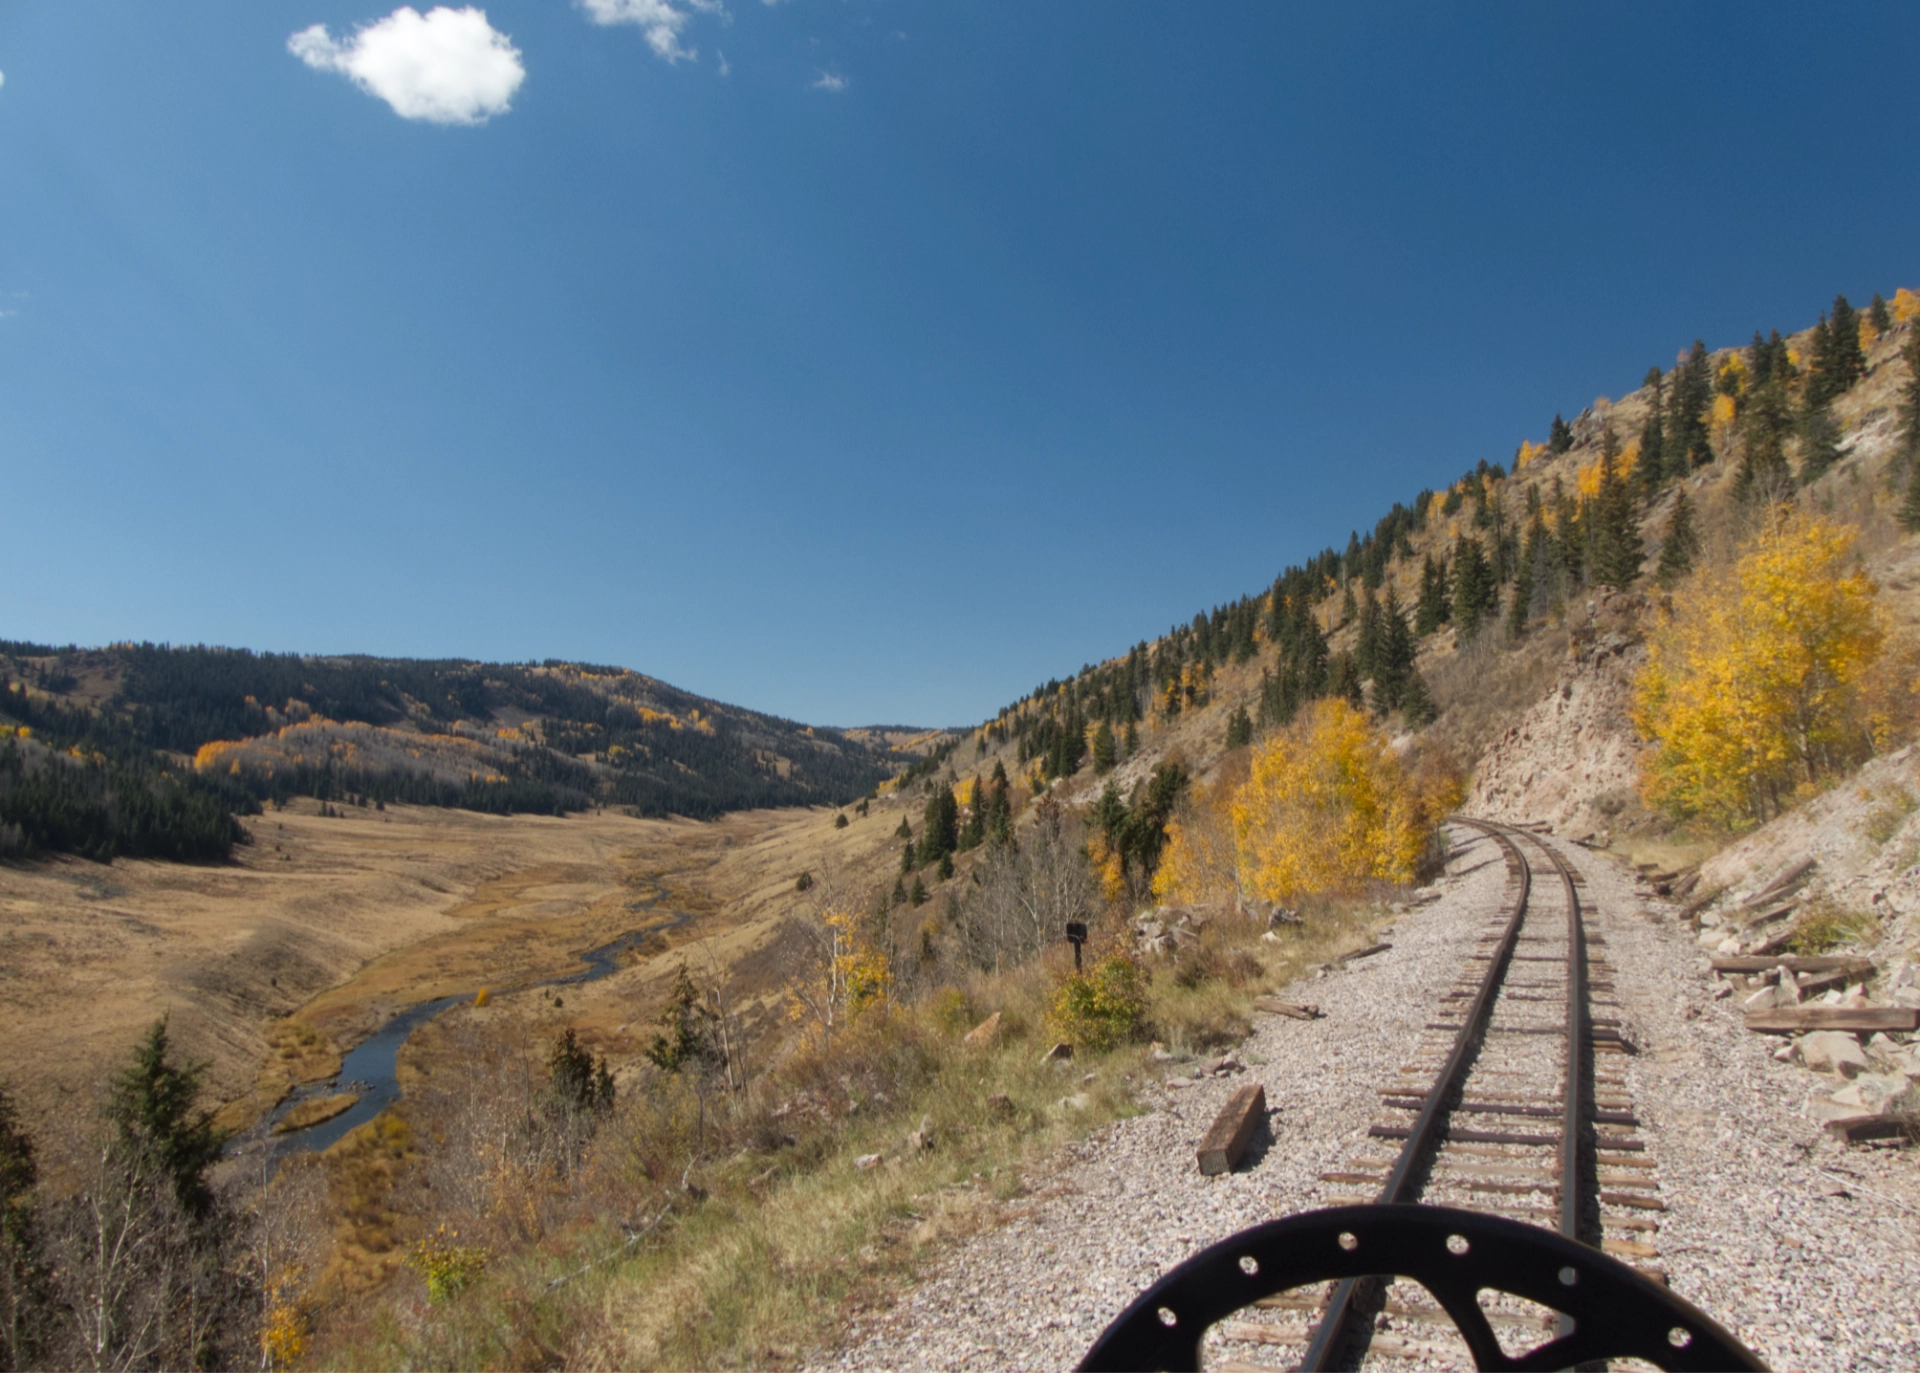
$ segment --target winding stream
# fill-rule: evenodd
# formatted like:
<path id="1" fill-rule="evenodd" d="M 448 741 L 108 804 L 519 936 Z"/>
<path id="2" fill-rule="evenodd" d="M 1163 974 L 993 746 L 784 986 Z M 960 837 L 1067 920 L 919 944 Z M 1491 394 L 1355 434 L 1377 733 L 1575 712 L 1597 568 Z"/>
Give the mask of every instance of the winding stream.
<path id="1" fill-rule="evenodd" d="M 243 1137 L 247 1142 L 263 1144 L 274 1160 L 294 1152 L 322 1151 L 354 1129 L 376 1117 L 403 1096 L 397 1078 L 397 1055 L 415 1030 L 454 1005 L 472 1000 L 477 990 L 410 1005 L 390 1017 L 376 1031 L 344 1054 L 339 1075 L 296 1088 L 257 1126 Z M 583 985 L 611 975 L 622 967 L 622 957 L 655 935 L 675 929 L 691 918 L 691 912 L 673 911 L 667 920 L 623 933 L 612 941 L 577 954 L 586 967 L 514 990 Z M 274 1127 L 301 1102 L 357 1091 L 359 1100 L 347 1111 L 304 1128 L 273 1135 Z M 630 912 L 656 911 L 665 894 L 657 888 L 655 897 L 629 905 Z"/>

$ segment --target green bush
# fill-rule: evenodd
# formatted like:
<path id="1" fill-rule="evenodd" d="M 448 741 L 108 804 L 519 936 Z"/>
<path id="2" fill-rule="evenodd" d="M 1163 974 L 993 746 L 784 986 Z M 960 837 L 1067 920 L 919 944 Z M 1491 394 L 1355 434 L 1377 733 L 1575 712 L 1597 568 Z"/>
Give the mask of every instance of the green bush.
<path id="1" fill-rule="evenodd" d="M 1101 1053 L 1144 1035 L 1148 1008 L 1145 971 L 1125 953 L 1113 953 L 1100 960 L 1087 974 L 1069 974 L 1056 985 L 1046 1019 L 1050 1030 L 1079 1049 Z"/>

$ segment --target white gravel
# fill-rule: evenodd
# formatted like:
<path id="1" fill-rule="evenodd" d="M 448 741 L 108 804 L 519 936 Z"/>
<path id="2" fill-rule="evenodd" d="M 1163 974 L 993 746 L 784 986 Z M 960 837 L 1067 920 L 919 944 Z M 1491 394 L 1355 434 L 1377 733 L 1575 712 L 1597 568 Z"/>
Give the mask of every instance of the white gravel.
<path id="1" fill-rule="evenodd" d="M 1240 1054 L 1255 1064 L 1248 1074 L 1147 1091 L 1145 1115 L 1117 1123 L 1066 1149 L 1029 1180 L 1030 1195 L 1005 1207 L 1005 1223 L 954 1247 L 891 1310 L 863 1315 L 819 1366 L 833 1369 L 1070 1368 L 1131 1298 L 1179 1260 L 1251 1224 L 1323 1205 L 1357 1189 L 1317 1179 L 1367 1151 L 1366 1126 L 1381 1115 L 1375 1089 L 1393 1079 L 1503 894 L 1507 870 L 1491 840 L 1457 829 L 1459 844 L 1436 903 L 1401 917 L 1390 950 L 1308 984 L 1325 1017 L 1310 1023 L 1262 1016 Z M 1622 1062 L 1669 1210 L 1655 1240 L 1675 1290 L 1717 1317 L 1778 1369 L 1920 1368 L 1920 1173 L 1910 1152 L 1840 1150 L 1800 1110 L 1815 1081 L 1805 1070 L 1770 1060 L 1775 1041 L 1747 1033 L 1727 1005 L 1710 1001 L 1704 955 L 1662 906 L 1647 906 L 1631 875 L 1613 858 L 1561 845 L 1587 878 L 1590 927 L 1607 938 L 1625 1030 L 1640 1052 Z M 1274 1139 L 1226 1177 L 1201 1178 L 1192 1149 L 1226 1097 L 1248 1079 L 1265 1084 Z M 1261 1361 L 1279 1365 L 1291 1351 L 1274 1348 Z M 1390 1158 L 1398 1146 L 1381 1140 L 1376 1155 Z"/>

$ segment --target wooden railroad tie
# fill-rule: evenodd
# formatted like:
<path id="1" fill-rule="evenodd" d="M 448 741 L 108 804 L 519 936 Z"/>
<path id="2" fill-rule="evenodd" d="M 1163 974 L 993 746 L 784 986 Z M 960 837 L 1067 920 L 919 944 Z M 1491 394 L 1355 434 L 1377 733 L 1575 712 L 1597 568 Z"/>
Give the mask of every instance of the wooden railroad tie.
<path id="1" fill-rule="evenodd" d="M 1252 1139 L 1256 1128 L 1266 1115 L 1266 1104 L 1263 1085 L 1252 1083 L 1238 1088 L 1225 1104 L 1197 1148 L 1197 1160 L 1201 1173 L 1207 1177 L 1228 1173 L 1236 1166 Z"/>
<path id="2" fill-rule="evenodd" d="M 1857 1007 L 1816 1005 L 1772 1010 L 1748 1015 L 1745 1022 L 1747 1029 L 1763 1033 L 1790 1034 L 1804 1031 L 1833 1030 L 1861 1032 L 1884 1031 L 1912 1032 L 1920 1028 L 1920 1009 L 1901 1007 Z"/>

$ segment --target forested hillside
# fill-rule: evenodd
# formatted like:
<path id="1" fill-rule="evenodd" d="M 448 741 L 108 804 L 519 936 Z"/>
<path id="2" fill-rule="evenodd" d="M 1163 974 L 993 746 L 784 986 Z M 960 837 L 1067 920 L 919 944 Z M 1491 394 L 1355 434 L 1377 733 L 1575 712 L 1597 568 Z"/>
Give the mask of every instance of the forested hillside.
<path id="1" fill-rule="evenodd" d="M 909 731 L 842 733 L 718 704 L 624 669 L 549 661 L 541 665 L 265 654 L 218 648 L 131 644 L 85 650 L 1 641 L 0 852 L 74 851 L 105 860 L 119 854 L 186 859 L 222 858 L 243 832 L 230 817 L 295 795 L 355 806 L 403 802 L 498 812 L 564 813 L 594 806 L 621 807 L 639 815 L 708 817 L 750 807 L 842 803 L 866 793 L 939 741 Z"/>

